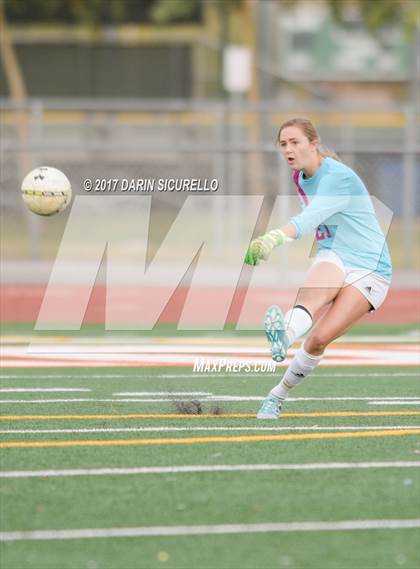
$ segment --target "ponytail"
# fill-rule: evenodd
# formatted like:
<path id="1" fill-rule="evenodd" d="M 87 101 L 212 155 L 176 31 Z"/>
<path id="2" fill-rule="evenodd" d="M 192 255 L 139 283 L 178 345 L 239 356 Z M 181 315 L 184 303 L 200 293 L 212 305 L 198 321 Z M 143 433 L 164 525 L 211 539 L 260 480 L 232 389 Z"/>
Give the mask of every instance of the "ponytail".
<path id="1" fill-rule="evenodd" d="M 331 149 L 320 143 L 318 149 L 321 156 L 325 158 L 329 157 L 339 162 L 342 162 L 341 158 L 337 155 L 335 151 Z"/>

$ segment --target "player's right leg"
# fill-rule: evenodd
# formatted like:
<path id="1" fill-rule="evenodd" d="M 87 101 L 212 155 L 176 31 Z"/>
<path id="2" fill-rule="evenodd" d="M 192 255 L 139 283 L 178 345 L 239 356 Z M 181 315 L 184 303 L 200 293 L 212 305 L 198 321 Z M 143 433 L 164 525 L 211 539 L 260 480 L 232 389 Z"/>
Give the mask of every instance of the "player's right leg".
<path id="1" fill-rule="evenodd" d="M 312 266 L 307 275 L 304 285 L 299 291 L 295 305 L 283 316 L 278 306 L 272 306 L 267 311 L 264 323 L 266 335 L 271 347 L 272 357 L 275 361 L 284 361 L 288 348 L 300 337 L 311 329 L 313 322 L 313 315 L 333 301 L 340 291 L 344 280 L 344 273 L 340 266 L 330 262 L 317 262 Z M 286 397 L 279 396 L 279 389 L 286 391 L 302 381 L 303 377 L 309 374 L 319 362 L 321 358 L 307 353 L 301 347 L 286 371 L 280 384 L 273 389 L 264 400 L 257 415 L 258 419 L 277 419 L 280 415 L 282 402 Z"/>

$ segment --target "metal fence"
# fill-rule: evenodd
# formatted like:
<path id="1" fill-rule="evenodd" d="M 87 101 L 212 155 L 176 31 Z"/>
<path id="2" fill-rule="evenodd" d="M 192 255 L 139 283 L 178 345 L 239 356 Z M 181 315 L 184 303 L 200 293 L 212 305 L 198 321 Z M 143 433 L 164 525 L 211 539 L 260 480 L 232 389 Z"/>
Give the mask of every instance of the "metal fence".
<path id="1" fill-rule="evenodd" d="M 420 156 L 417 133 L 418 117 L 412 108 L 335 108 L 319 106 L 279 109 L 274 102 L 252 107 L 242 101 L 165 102 L 114 100 L 31 100 L 19 106 L 8 100 L 1 100 L 1 199 L 3 213 L 7 228 L 3 235 L 6 258 L 20 257 L 35 258 L 54 255 L 54 247 L 48 247 L 48 241 L 57 239 L 57 229 L 53 222 L 47 229 L 37 217 L 26 213 L 22 205 L 19 191 L 22 178 L 31 168 L 41 165 L 51 165 L 63 170 L 69 177 L 75 194 L 83 194 L 83 179 L 192 178 L 219 180 L 219 194 L 263 194 L 269 197 L 294 193 L 287 167 L 281 161 L 275 140 L 278 128 L 282 121 L 292 116 L 306 116 L 314 121 L 324 142 L 335 150 L 345 162 L 356 170 L 371 192 L 394 212 L 396 232 L 400 250 L 400 265 L 411 269 L 416 263 L 415 237 L 416 221 L 420 212 L 416 191 L 420 170 Z M 185 195 L 159 194 L 155 207 L 164 213 L 183 201 Z M 26 227 L 27 246 L 23 248 L 16 245 L 17 227 Z M 231 236 L 241 229 L 240 210 L 230 217 Z M 216 220 L 224 213 L 215 211 L 211 213 Z M 217 233 L 222 242 L 223 235 L 221 227 Z"/>

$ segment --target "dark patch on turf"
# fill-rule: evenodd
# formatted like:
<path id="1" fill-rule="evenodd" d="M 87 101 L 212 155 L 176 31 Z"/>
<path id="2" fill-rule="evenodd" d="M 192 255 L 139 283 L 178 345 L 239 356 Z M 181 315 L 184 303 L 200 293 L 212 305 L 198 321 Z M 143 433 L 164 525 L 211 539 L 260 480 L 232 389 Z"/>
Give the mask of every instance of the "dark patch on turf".
<path id="1" fill-rule="evenodd" d="M 201 415 L 203 411 L 202 408 L 201 402 L 197 400 L 190 400 L 188 401 L 176 401 L 174 402 L 177 412 L 181 414 L 190 415 Z"/>
<path id="2" fill-rule="evenodd" d="M 210 410 L 210 413 L 214 415 L 221 415 L 224 413 L 224 409 L 223 408 L 220 404 L 217 403 L 213 405 Z"/>

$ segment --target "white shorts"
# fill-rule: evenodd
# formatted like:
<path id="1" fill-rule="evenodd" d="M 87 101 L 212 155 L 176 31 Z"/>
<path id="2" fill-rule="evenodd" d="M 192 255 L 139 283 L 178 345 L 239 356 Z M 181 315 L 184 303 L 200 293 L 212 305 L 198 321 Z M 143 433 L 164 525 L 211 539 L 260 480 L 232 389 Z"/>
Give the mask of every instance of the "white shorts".
<path id="1" fill-rule="evenodd" d="M 384 301 L 387 295 L 390 286 L 390 282 L 371 270 L 345 266 L 339 256 L 331 250 L 320 250 L 317 254 L 312 264 L 312 266 L 320 262 L 330 262 L 334 264 L 342 270 L 344 274 L 344 286 L 352 285 L 362 293 L 372 306 L 370 311 L 378 309 Z"/>

